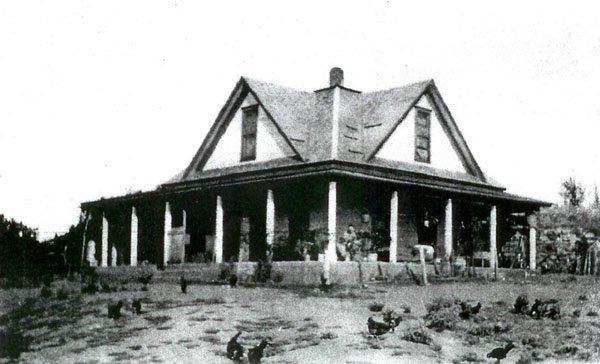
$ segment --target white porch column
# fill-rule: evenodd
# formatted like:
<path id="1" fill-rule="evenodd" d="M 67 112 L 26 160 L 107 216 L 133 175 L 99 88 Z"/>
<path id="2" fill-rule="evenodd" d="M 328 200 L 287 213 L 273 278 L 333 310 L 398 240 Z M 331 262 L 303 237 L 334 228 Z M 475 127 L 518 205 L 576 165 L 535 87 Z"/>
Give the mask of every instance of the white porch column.
<path id="1" fill-rule="evenodd" d="M 130 266 L 135 267 L 137 264 L 138 240 L 138 223 L 137 212 L 135 206 L 132 206 L 131 215 L 130 243 Z"/>
<path id="2" fill-rule="evenodd" d="M 490 211 L 490 230 L 489 228 L 490 236 L 489 238 L 490 242 L 490 256 L 491 254 L 490 267 L 493 268 L 497 268 L 497 206 L 493 205 Z"/>
<path id="3" fill-rule="evenodd" d="M 273 191 L 269 189 L 267 192 L 266 216 L 266 241 L 267 245 L 272 246 L 274 241 L 275 219 L 275 205 Z"/>
<path id="4" fill-rule="evenodd" d="M 172 224 L 172 217 L 170 207 L 170 203 L 167 201 L 165 204 L 164 228 L 163 241 L 163 264 L 166 266 L 168 263 L 170 256 L 170 238 L 169 234 L 171 230 Z"/>
<path id="5" fill-rule="evenodd" d="M 336 247 L 337 239 L 337 186 L 335 181 L 329 182 L 328 203 L 328 245 L 325 254 L 325 259 L 330 262 L 337 261 Z"/>
<path id="6" fill-rule="evenodd" d="M 530 226 L 529 231 L 529 266 L 530 270 L 535 270 L 536 268 L 536 251 L 537 233 L 536 228 L 532 226 Z"/>
<path id="7" fill-rule="evenodd" d="M 103 211 L 102 220 L 102 229 L 101 233 L 102 237 L 101 236 L 102 241 L 101 260 L 101 267 L 107 267 L 108 265 L 108 231 L 109 227 L 107 218 L 106 217 L 104 212 Z"/>
<path id="8" fill-rule="evenodd" d="M 216 205 L 215 231 L 214 248 L 214 257 L 215 263 L 222 263 L 223 253 L 223 229 L 224 213 L 222 204 L 222 200 L 221 196 L 217 196 Z"/>
<path id="9" fill-rule="evenodd" d="M 445 261 L 449 261 L 450 257 L 452 256 L 453 242 L 453 204 L 452 199 L 448 198 L 446 202 L 445 210 L 444 229 L 444 257 Z"/>
<path id="10" fill-rule="evenodd" d="M 182 212 L 182 225 L 184 233 L 187 231 L 187 214 L 185 209 L 183 209 Z"/>
<path id="11" fill-rule="evenodd" d="M 399 205 L 398 197 L 398 191 L 393 191 L 391 196 L 390 207 L 390 236 L 389 261 L 395 263 L 397 259 L 397 254 L 398 232 L 398 203 Z"/>

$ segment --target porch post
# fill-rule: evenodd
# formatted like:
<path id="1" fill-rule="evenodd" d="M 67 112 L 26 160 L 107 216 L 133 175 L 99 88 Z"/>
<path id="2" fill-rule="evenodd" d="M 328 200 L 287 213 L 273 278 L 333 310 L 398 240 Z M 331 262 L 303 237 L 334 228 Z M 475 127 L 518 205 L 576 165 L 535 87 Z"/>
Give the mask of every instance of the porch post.
<path id="1" fill-rule="evenodd" d="M 536 268 L 536 251 L 537 233 L 536 228 L 532 226 L 530 226 L 529 231 L 529 269 L 531 270 L 535 270 Z"/>
<path id="2" fill-rule="evenodd" d="M 107 267 L 108 265 L 108 232 L 109 226 L 108 221 L 106 217 L 105 212 L 103 212 L 102 219 L 102 229 L 101 236 L 102 234 L 101 241 L 102 239 L 101 245 L 102 243 L 101 258 L 101 267 Z"/>
<path id="3" fill-rule="evenodd" d="M 272 246 L 274 241 L 275 219 L 275 205 L 273 191 L 269 189 L 267 192 L 266 216 L 266 242 L 268 246 Z"/>
<path id="4" fill-rule="evenodd" d="M 135 267 L 137 264 L 138 236 L 138 223 L 137 212 L 135 206 L 132 206 L 131 215 L 130 243 L 130 266 Z"/>
<path id="5" fill-rule="evenodd" d="M 336 247 L 337 239 L 337 186 L 335 181 L 329 182 L 328 203 L 328 245 L 325 254 L 325 259 L 330 262 L 337 261 Z"/>
<path id="6" fill-rule="evenodd" d="M 491 257 L 490 261 L 490 265 L 495 271 L 497 267 L 497 207 L 493 204 L 490 211 L 490 227 L 489 231 L 490 235 L 489 239 L 490 241 L 490 253 Z"/>
<path id="7" fill-rule="evenodd" d="M 163 264 L 166 266 L 168 263 L 170 256 L 170 238 L 169 234 L 171 230 L 172 224 L 172 217 L 170 208 L 170 204 L 167 200 L 165 203 L 164 227 L 163 242 Z"/>
<path id="8" fill-rule="evenodd" d="M 452 255 L 453 243 L 453 203 L 451 198 L 447 198 L 445 209 L 444 230 L 444 259 L 447 263 Z"/>
<path id="9" fill-rule="evenodd" d="M 390 207 L 390 235 L 389 260 L 390 262 L 395 263 L 397 259 L 397 253 L 398 231 L 398 191 L 393 191 L 391 196 Z"/>
<path id="10" fill-rule="evenodd" d="M 216 202 L 216 220 L 214 246 L 214 260 L 216 264 L 222 263 L 223 247 L 223 229 L 224 213 L 222 203 L 222 198 L 218 194 Z"/>

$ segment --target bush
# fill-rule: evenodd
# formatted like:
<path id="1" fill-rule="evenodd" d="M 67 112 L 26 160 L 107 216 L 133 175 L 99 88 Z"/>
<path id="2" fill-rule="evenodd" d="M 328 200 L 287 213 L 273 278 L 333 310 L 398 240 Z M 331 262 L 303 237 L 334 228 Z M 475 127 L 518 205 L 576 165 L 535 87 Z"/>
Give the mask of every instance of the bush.
<path id="1" fill-rule="evenodd" d="M 435 299 L 427 308 L 428 313 L 425 316 L 426 327 L 439 332 L 446 330 L 454 330 L 458 321 L 458 307 L 454 300 L 439 297 Z"/>
<path id="2" fill-rule="evenodd" d="M 375 312 L 379 312 L 383 310 L 384 304 L 379 302 L 373 302 L 375 303 L 371 303 L 368 307 L 370 311 Z"/>
<path id="3" fill-rule="evenodd" d="M 31 342 L 31 338 L 25 336 L 13 325 L 9 325 L 6 329 L 0 332 L 0 358 L 8 358 L 15 359 L 19 358 L 20 354 L 28 350 Z"/>
<path id="4" fill-rule="evenodd" d="M 67 299 L 69 297 L 70 293 L 70 291 L 68 287 L 64 285 L 63 285 L 57 290 L 56 295 L 56 297 L 61 300 Z"/>
<path id="5" fill-rule="evenodd" d="M 40 296 L 45 298 L 50 297 L 53 295 L 53 291 L 48 286 L 44 285 L 44 287 L 43 285 L 40 292 Z"/>
<path id="6" fill-rule="evenodd" d="M 279 272 L 273 274 L 273 280 L 274 282 L 279 284 L 280 283 L 283 281 L 284 277 L 283 273 Z"/>
<path id="7" fill-rule="evenodd" d="M 403 340 L 404 340 L 412 342 L 419 344 L 430 345 L 434 341 L 433 340 L 426 332 L 422 330 L 418 330 L 418 331 L 411 332 L 403 336 Z"/>

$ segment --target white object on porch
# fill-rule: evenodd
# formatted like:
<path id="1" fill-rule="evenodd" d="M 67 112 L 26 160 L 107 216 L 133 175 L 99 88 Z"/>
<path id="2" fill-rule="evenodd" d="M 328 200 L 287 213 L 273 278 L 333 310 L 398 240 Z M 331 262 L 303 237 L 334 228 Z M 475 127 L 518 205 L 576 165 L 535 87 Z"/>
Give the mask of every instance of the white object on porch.
<path id="1" fill-rule="evenodd" d="M 216 224 L 215 228 L 214 251 L 214 259 L 215 263 L 222 263 L 223 249 L 223 229 L 224 215 L 221 196 L 218 195 L 216 201 L 216 219 L 215 217 Z"/>
<path id="2" fill-rule="evenodd" d="M 329 182 L 328 203 L 328 244 L 327 248 L 325 252 L 327 261 L 333 262 L 337 261 L 336 247 L 337 237 L 337 224 L 336 226 L 337 218 L 337 186 L 335 181 Z"/>
<path id="3" fill-rule="evenodd" d="M 169 201 L 168 200 L 165 204 L 164 228 L 163 241 L 163 265 L 167 265 L 169 260 L 170 254 L 170 239 L 169 235 L 172 225 L 172 218 Z"/>
<path id="4" fill-rule="evenodd" d="M 490 267 L 496 270 L 497 266 L 497 208 L 494 204 L 490 210 L 490 226 L 489 230 L 490 236 L 489 238 L 490 242 Z"/>
<path id="5" fill-rule="evenodd" d="M 115 246 L 112 246 L 111 251 L 111 267 L 116 267 L 117 265 L 117 259 L 118 261 L 117 254 L 117 250 Z"/>
<path id="6" fill-rule="evenodd" d="M 267 245 L 272 246 L 274 241 L 275 219 L 275 204 L 274 200 L 273 191 L 269 189 L 267 192 L 266 216 L 266 241 Z"/>
<path id="7" fill-rule="evenodd" d="M 390 236 L 389 261 L 395 263 L 397 260 L 397 254 L 398 232 L 398 206 L 399 202 L 398 197 L 398 191 L 393 191 L 391 196 L 390 211 Z"/>
<path id="8" fill-rule="evenodd" d="M 109 224 L 104 212 L 103 211 L 102 220 L 102 233 L 101 231 L 102 238 L 101 245 L 102 243 L 101 258 L 101 267 L 107 267 L 108 265 L 108 234 Z"/>
<path id="9" fill-rule="evenodd" d="M 132 206 L 131 215 L 130 243 L 130 265 L 134 268 L 137 264 L 138 239 L 138 223 L 137 212 L 135 206 Z"/>
<path id="10" fill-rule="evenodd" d="M 529 232 L 529 269 L 531 270 L 535 270 L 536 268 L 536 250 L 537 232 L 535 227 L 530 227 Z"/>
<path id="11" fill-rule="evenodd" d="M 444 261 L 447 263 L 452 255 L 453 243 L 453 204 L 452 199 L 448 198 L 446 202 L 445 210 L 444 227 Z"/>
<path id="12" fill-rule="evenodd" d="M 96 249 L 96 244 L 94 240 L 90 240 L 87 244 L 87 254 L 86 259 L 91 267 L 96 267 L 97 265 L 97 261 L 95 257 Z"/>

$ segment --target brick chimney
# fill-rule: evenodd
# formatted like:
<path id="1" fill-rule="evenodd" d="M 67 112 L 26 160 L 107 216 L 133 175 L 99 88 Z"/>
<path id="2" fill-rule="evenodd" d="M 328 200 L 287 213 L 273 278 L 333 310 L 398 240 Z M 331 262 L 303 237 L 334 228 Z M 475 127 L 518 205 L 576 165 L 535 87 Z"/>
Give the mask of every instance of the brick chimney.
<path id="1" fill-rule="evenodd" d="M 338 67 L 335 67 L 330 70 L 330 87 L 337 86 L 343 86 L 344 82 L 344 74 L 342 69 Z"/>

